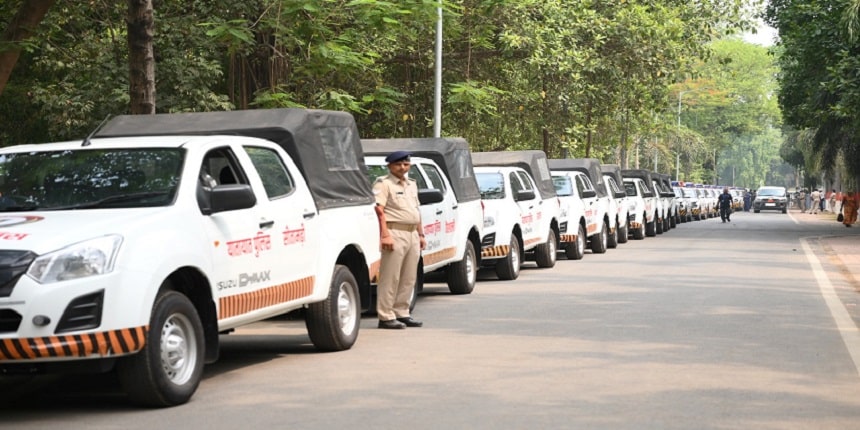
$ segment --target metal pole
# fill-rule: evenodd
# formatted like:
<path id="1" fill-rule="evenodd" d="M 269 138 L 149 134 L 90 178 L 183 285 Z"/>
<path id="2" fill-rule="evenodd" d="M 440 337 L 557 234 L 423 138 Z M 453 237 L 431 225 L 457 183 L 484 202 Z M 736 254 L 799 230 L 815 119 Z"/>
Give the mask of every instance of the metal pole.
<path id="1" fill-rule="evenodd" d="M 681 105 L 682 96 L 686 91 L 679 91 L 678 97 L 677 120 L 677 124 L 679 145 L 680 145 L 681 127 L 681 113 L 682 103 Z M 680 180 L 679 174 L 680 154 L 679 149 L 676 153 L 676 169 L 675 180 Z"/>
<path id="2" fill-rule="evenodd" d="M 442 71 L 442 15 L 443 17 L 441 5 L 437 10 L 436 36 L 435 51 L 435 69 L 434 114 L 434 137 L 438 138 L 441 137 L 441 105 Z"/>

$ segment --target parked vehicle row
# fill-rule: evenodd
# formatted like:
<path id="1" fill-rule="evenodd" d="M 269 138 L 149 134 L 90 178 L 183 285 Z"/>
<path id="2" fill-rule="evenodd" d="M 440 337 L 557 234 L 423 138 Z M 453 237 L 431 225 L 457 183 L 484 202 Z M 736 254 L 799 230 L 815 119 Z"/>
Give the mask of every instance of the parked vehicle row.
<path id="1" fill-rule="evenodd" d="M 711 213 L 703 188 L 693 187 L 697 200 L 689 198 L 686 185 L 673 187 L 668 176 L 640 169 L 627 170 L 592 159 L 549 160 L 543 151 L 471 152 L 467 141 L 457 138 L 409 139 L 361 139 L 351 114 L 299 109 L 118 116 L 82 141 L 8 147 L 0 150 L 0 185 L 3 190 L 0 220 L 0 374 L 114 370 L 132 402 L 156 407 L 187 403 L 201 382 L 203 365 L 218 359 L 220 336 L 244 325 L 285 314 L 304 319 L 311 342 L 321 351 L 347 350 L 357 341 L 361 315 L 375 311 L 375 285 L 380 264 L 379 228 L 371 182 L 387 172 L 385 156 L 398 150 L 412 153 L 410 176 L 418 184 L 422 230 L 427 240 L 418 273 L 443 272 L 451 294 L 472 294 L 480 267 L 492 268 L 500 280 L 516 280 L 524 261 L 534 260 L 539 268 L 553 268 L 560 254 L 577 261 L 587 253 L 602 254 L 628 241 L 661 234 L 692 217 Z M 415 294 L 424 287 L 420 275 Z"/>

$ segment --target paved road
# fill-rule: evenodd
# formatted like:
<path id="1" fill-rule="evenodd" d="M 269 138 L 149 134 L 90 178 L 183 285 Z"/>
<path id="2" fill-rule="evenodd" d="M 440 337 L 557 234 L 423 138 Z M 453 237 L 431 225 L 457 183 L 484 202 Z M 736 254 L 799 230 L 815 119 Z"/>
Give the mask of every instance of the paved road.
<path id="1" fill-rule="evenodd" d="M 601 256 L 588 253 L 582 261 L 559 261 L 555 269 L 537 269 L 531 262 L 516 281 L 503 282 L 484 272 L 472 296 L 451 296 L 443 284 L 429 284 L 414 313 L 426 327 L 395 332 L 375 329 L 375 319 L 365 318 L 357 345 L 350 351 L 327 354 L 314 353 L 300 322 L 278 320 L 258 324 L 225 337 L 221 361 L 207 368 L 206 378 L 190 404 L 165 410 L 137 410 L 127 405 L 110 377 L 41 378 L 0 382 L 0 428 L 42 429 L 52 426 L 93 429 L 207 428 L 350 429 L 533 429 L 540 428 L 627 429 L 843 429 L 860 427 L 860 373 L 853 357 L 860 357 L 854 287 L 843 275 L 839 261 L 817 237 L 855 233 L 834 223 L 775 213 L 738 213 L 726 225 L 714 220 L 684 224 L 656 238 L 630 242 Z"/>

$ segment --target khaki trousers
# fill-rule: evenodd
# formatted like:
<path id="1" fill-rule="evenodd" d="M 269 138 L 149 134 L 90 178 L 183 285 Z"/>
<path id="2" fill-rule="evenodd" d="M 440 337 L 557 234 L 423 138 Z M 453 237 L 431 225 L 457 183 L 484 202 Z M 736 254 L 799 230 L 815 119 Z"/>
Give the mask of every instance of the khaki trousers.
<path id="1" fill-rule="evenodd" d="M 420 253 L 420 241 L 417 229 L 411 232 L 391 229 L 389 232 L 394 241 L 394 250 L 382 250 L 379 281 L 377 287 L 377 312 L 379 320 L 389 320 L 410 316 L 410 302 L 417 277 L 417 270 Z"/>

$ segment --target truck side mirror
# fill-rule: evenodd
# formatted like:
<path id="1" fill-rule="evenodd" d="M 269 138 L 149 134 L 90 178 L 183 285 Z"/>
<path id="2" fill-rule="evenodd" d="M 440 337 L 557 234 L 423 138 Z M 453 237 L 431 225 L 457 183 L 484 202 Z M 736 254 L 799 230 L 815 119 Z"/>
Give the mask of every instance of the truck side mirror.
<path id="1" fill-rule="evenodd" d="M 515 197 L 515 201 L 534 200 L 536 196 L 534 192 L 535 191 L 520 191 L 516 193 Z"/>
<path id="2" fill-rule="evenodd" d="M 209 204 L 208 208 L 201 207 L 201 211 L 206 215 L 210 215 L 216 213 L 226 211 L 252 208 L 256 203 L 256 197 L 249 184 L 230 184 L 228 185 L 219 185 L 210 189 L 204 188 L 204 193 L 208 194 L 207 199 Z"/>
<path id="3" fill-rule="evenodd" d="M 596 190 L 584 190 L 582 193 L 581 197 L 584 198 L 591 198 L 596 197 L 597 193 L 596 194 Z"/>
<path id="4" fill-rule="evenodd" d="M 441 202 L 444 200 L 444 196 L 440 190 L 436 189 L 420 189 L 418 194 L 420 205 L 432 204 Z"/>

